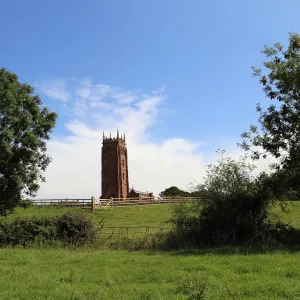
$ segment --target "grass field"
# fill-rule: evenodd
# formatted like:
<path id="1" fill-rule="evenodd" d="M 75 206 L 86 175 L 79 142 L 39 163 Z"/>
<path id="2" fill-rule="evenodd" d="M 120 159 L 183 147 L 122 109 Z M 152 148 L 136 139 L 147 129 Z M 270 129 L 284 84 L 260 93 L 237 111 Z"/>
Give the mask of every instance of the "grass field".
<path id="1" fill-rule="evenodd" d="M 288 212 L 283 212 L 280 208 L 279 206 L 278 206 L 273 209 L 273 213 L 277 216 L 278 216 L 280 220 L 291 225 L 296 228 L 300 229 L 300 201 L 289 201 L 286 207 L 287 211 Z"/>
<path id="2" fill-rule="evenodd" d="M 7 218 L 38 216 L 36 217 L 47 216 L 53 216 L 62 214 L 69 211 L 76 211 L 85 213 L 96 222 L 100 222 L 103 218 L 105 222 L 105 226 L 159 226 L 170 218 L 171 214 L 171 204 L 155 204 L 151 205 L 147 205 L 115 208 L 101 209 L 97 209 L 93 212 L 89 210 L 70 208 L 66 207 L 44 206 L 36 206 L 25 209 L 23 208 L 17 208 L 13 214 L 12 214 Z"/>
<path id="3" fill-rule="evenodd" d="M 13 214 L 9 215 L 8 218 L 36 216 L 38 217 L 43 216 L 49 216 L 60 215 L 69 211 L 76 211 L 85 213 L 96 222 L 100 222 L 103 218 L 105 222 L 105 226 L 162 226 L 160 225 L 169 226 L 164 224 L 171 216 L 171 208 L 173 204 L 155 204 L 153 205 L 149 205 L 102 209 L 96 209 L 93 213 L 89 210 L 77 209 L 68 207 L 42 206 L 36 206 L 25 209 L 23 208 L 17 208 Z M 282 213 L 279 207 L 275 207 L 272 211 L 277 215 L 285 222 L 287 222 L 297 228 L 300 228 L 300 201 L 295 201 L 293 202 L 288 202 L 287 209 L 288 207 L 288 213 Z"/>
<path id="4" fill-rule="evenodd" d="M 245 254 L 246 249 L 223 248 L 209 251 L 187 252 L 150 253 L 144 252 L 99 251 L 86 249 L 74 250 L 59 249 L 55 250 L 19 249 L 0 249 L 0 299 L 147 299 L 249 299 L 300 299 L 300 252 L 291 253 L 282 251 L 266 252 L 257 253 L 254 248 L 251 253 Z"/>
<path id="5" fill-rule="evenodd" d="M 229 299 L 233 300 L 246 299 L 300 299 L 300 251 L 290 251 L 275 249 L 241 248 L 230 247 L 206 250 L 163 252 L 148 252 L 144 251 L 130 252 L 81 248 L 76 250 L 64 249 L 12 248 L 0 249 L 0 299 L 125 299 L 196 299 Z M 171 204 L 160 205 L 138 206 L 91 211 L 83 210 L 86 214 L 97 222 L 104 218 L 106 226 L 159 226 L 171 216 Z M 47 207 L 32 207 L 27 209 L 19 208 L 7 218 L 14 218 L 20 216 L 40 216 L 61 215 L 71 208 Z M 280 216 L 300 228 L 300 202 L 289 203 L 290 212 Z M 274 208 L 273 213 L 279 213 L 279 208 Z"/>

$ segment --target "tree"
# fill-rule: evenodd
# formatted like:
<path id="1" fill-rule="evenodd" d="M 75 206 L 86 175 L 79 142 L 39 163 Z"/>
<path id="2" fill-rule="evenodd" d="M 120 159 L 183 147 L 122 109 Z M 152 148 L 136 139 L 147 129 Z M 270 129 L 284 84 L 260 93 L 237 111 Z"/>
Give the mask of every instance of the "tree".
<path id="1" fill-rule="evenodd" d="M 299 170 L 289 169 L 280 169 L 270 174 L 265 173 L 261 173 L 259 179 L 264 191 L 268 195 L 270 199 L 275 199 L 279 200 L 283 199 L 294 200 L 298 200 L 300 193 L 300 175 Z M 282 203 L 281 204 L 282 207 Z"/>
<path id="2" fill-rule="evenodd" d="M 185 204 L 174 207 L 174 212 L 171 221 L 175 229 L 175 235 L 183 244 L 210 245 L 232 244 L 243 242 L 251 242 L 258 238 L 264 227 L 267 218 L 268 202 L 268 197 L 261 188 L 261 184 L 252 174 L 254 166 L 247 162 L 247 156 L 243 156 L 236 160 L 226 156 L 224 151 L 219 151 L 220 157 L 216 164 L 208 165 L 207 172 L 203 184 L 198 187 L 205 193 L 205 197 L 201 198 L 197 202 L 190 204 Z"/>
<path id="3" fill-rule="evenodd" d="M 273 102 L 265 111 L 259 103 L 256 108 L 259 113 L 259 124 L 262 130 L 258 130 L 257 126 L 250 126 L 250 132 L 246 132 L 242 134 L 243 141 L 241 145 L 244 150 L 251 150 L 253 159 L 258 159 L 269 154 L 278 159 L 278 163 L 274 165 L 278 170 L 280 168 L 299 169 L 300 165 L 300 35 L 292 33 L 289 34 L 289 44 L 286 50 L 280 43 L 275 43 L 272 47 L 264 46 L 262 53 L 268 58 L 264 63 L 264 70 L 253 67 L 253 75 L 258 77 L 267 98 Z M 263 150 L 252 150 L 251 145 Z"/>
<path id="4" fill-rule="evenodd" d="M 46 141 L 50 139 L 49 134 L 55 125 L 57 114 L 49 111 L 46 107 L 42 106 L 42 102 L 39 96 L 34 94 L 34 89 L 29 85 L 25 83 L 20 83 L 16 74 L 10 72 L 3 67 L 0 71 L 0 214 L 5 215 L 15 207 L 24 195 L 31 196 L 35 196 L 39 188 L 39 182 L 45 180 L 42 173 L 50 163 L 51 159 L 46 153 Z"/>
<path id="5" fill-rule="evenodd" d="M 182 190 L 175 186 L 171 186 L 171 187 L 166 189 L 159 194 L 162 197 L 174 197 L 178 196 L 183 197 L 188 197 L 190 194 L 187 192 Z"/>

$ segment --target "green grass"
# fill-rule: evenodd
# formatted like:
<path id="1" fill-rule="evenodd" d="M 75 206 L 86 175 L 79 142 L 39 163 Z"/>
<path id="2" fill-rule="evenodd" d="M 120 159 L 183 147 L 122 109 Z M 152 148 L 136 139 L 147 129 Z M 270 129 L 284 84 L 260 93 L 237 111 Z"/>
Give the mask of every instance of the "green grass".
<path id="1" fill-rule="evenodd" d="M 149 205 L 126 207 L 101 209 L 97 209 L 93 212 L 87 209 L 79 209 L 67 207 L 47 206 L 49 207 L 43 206 L 38 207 L 36 206 L 25 209 L 21 208 L 17 208 L 14 213 L 8 216 L 8 218 L 38 216 L 53 216 L 62 214 L 69 211 L 77 211 L 85 213 L 95 221 L 99 223 L 101 219 L 105 219 L 105 226 L 113 226 L 117 227 L 122 226 L 159 226 L 171 217 L 171 206 L 175 204 L 157 204 L 155 205 Z M 287 222 L 297 228 L 300 228 L 300 201 L 289 201 L 287 205 L 288 213 L 281 212 L 279 205 L 271 210 L 285 222 Z"/>
<path id="2" fill-rule="evenodd" d="M 251 249 L 230 247 L 209 250 L 166 252 L 129 252 L 81 248 L 76 250 L 51 248 L 47 249 L 33 248 L 29 249 L 13 248 L 0 249 L 0 299 L 134 299 L 224 299 L 300 299 L 300 251 L 289 252 L 284 250 L 277 250 Z M 32 207 L 27 209 L 19 208 L 9 218 L 28 216 L 44 216 L 59 215 L 69 211 L 82 211 L 97 222 L 104 218 L 106 226 L 158 226 L 171 216 L 171 205 L 166 204 L 108 209 L 98 209 L 93 212 L 87 210 L 53 207 Z M 282 218 L 292 221 L 295 226 L 300 227 L 300 202 L 289 203 L 290 211 L 288 215 L 282 214 Z M 274 208 L 273 212 L 278 213 L 280 209 Z"/>
<path id="3" fill-rule="evenodd" d="M 286 223 L 287 223 L 296 228 L 300 229 L 300 201 L 290 201 L 286 203 L 286 206 L 287 212 L 283 212 L 279 206 L 273 208 L 272 213 L 273 211 L 274 215 L 279 217 L 279 219 Z"/>
<path id="4" fill-rule="evenodd" d="M 38 216 L 36 217 L 47 216 L 53 216 L 62 214 L 69 211 L 77 211 L 85 213 L 95 221 L 99 223 L 102 218 L 105 222 L 105 226 L 113 226 L 117 227 L 122 226 L 159 226 L 171 217 L 171 204 L 154 204 L 152 205 L 148 205 L 127 207 L 113 208 L 102 209 L 98 208 L 93 212 L 86 209 L 78 209 L 67 207 L 47 206 L 49 207 L 43 206 L 38 207 L 36 206 L 24 209 L 25 208 L 17 208 L 14 213 L 8 216 L 8 218 Z"/>
<path id="5" fill-rule="evenodd" d="M 54 249 L 48 250 L 26 249 L 0 249 L 0 299 L 126 299 L 223 299 L 300 299 L 300 252 L 291 253 L 283 251 L 264 252 L 258 253 L 254 250 L 246 255 L 244 249 L 223 248 L 207 251 L 154 253 L 141 252 L 101 251 L 85 249 L 78 250 Z M 201 298 L 201 291 L 205 292 Z M 192 298 L 198 294 L 199 298 Z"/>

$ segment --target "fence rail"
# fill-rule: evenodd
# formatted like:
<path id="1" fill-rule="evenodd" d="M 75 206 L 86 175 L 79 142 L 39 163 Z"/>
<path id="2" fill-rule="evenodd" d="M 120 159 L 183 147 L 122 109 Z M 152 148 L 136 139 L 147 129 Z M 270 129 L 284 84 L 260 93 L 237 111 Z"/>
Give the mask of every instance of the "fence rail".
<path id="1" fill-rule="evenodd" d="M 95 204 L 95 208 L 104 208 L 121 207 L 125 207 L 139 205 L 163 204 L 179 203 L 186 202 L 190 202 L 199 200 L 201 198 L 192 197 L 170 198 L 166 198 L 152 197 L 150 198 L 139 199 L 137 198 L 128 198 L 120 200 L 119 198 L 103 199 L 96 200 Z"/>
<path id="2" fill-rule="evenodd" d="M 37 199 L 31 200 L 32 205 L 37 206 L 42 206 L 46 205 L 53 206 L 66 206 L 85 207 L 91 207 L 92 205 L 92 199 L 71 199 L 68 198 L 64 199 Z"/>

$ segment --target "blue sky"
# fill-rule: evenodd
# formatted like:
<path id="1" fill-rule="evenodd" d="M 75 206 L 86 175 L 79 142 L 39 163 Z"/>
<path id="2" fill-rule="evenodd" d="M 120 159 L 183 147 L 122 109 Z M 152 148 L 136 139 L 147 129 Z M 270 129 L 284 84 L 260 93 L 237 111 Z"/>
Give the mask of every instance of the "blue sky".
<path id="1" fill-rule="evenodd" d="M 0 50 L 0 65 L 18 74 L 21 81 L 25 81 L 34 86 L 46 105 L 60 114 L 49 150 L 54 159 L 48 175 L 49 190 L 58 184 L 54 179 L 58 173 L 57 162 L 66 160 L 69 155 L 61 156 L 60 147 L 71 144 L 75 147 L 68 150 L 72 153 L 78 149 L 79 138 L 96 139 L 102 130 L 115 130 L 117 125 L 130 136 L 130 132 L 140 131 L 132 135 L 132 141 L 131 170 L 130 176 L 139 189 L 148 189 L 139 178 L 141 170 L 153 184 L 148 188 L 155 190 L 174 183 L 185 187 L 188 181 L 198 180 L 202 172 L 191 172 L 191 177 L 183 179 L 189 172 L 164 180 L 162 184 L 156 183 L 155 171 L 165 169 L 164 177 L 171 172 L 181 173 L 181 166 L 192 166 L 201 160 L 201 167 L 218 147 L 233 150 L 240 137 L 240 133 L 248 129 L 257 119 L 255 104 L 266 100 L 257 80 L 251 76 L 251 65 L 261 66 L 264 59 L 260 51 L 265 43 L 269 45 L 278 41 L 284 44 L 288 42 L 288 32 L 300 32 L 300 4 L 299 0 L 209 1 L 180 1 L 170 0 L 134 1 L 58 0 L 46 1 L 0 0 L 2 16 L 0 20 L 1 45 Z M 83 194 L 89 191 L 98 192 L 100 168 L 92 175 L 96 178 L 86 190 L 76 190 L 77 194 Z M 167 160 L 160 155 L 163 147 L 170 144 L 165 157 L 180 161 L 178 155 L 183 159 L 176 168 L 163 163 Z M 59 192 L 70 195 L 76 182 L 74 178 Z M 157 159 L 142 162 L 142 152 L 149 157 L 157 150 Z M 76 166 L 84 181 L 89 168 L 81 166 Z M 88 149 L 83 149 L 77 157 L 92 156 Z M 170 146 L 180 142 L 178 153 Z M 113 111 L 117 120 L 109 120 L 108 115 Z M 42 195 L 53 195 L 47 189 L 43 188 Z M 152 171 L 146 169 L 160 159 Z M 115 102 L 115 106 L 106 107 L 103 103 Z M 64 170 L 77 163 L 71 160 Z M 78 91 L 78 86 L 86 89 L 83 94 Z M 140 102 L 146 102 L 150 105 L 141 107 Z M 101 140 L 94 156 L 94 160 L 101 145 Z M 184 161 L 189 156 L 189 162 Z"/>

